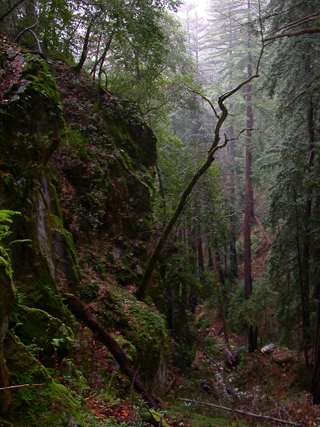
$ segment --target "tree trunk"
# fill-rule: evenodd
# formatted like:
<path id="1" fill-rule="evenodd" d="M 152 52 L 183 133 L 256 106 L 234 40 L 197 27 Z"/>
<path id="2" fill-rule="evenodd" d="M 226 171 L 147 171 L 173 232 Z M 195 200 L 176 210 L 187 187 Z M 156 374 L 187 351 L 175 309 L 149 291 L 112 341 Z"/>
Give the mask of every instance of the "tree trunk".
<path id="1" fill-rule="evenodd" d="M 251 93 L 252 89 L 250 83 L 247 86 L 247 120 L 246 143 L 246 156 L 245 179 L 245 207 L 244 230 L 244 287 L 245 299 L 248 300 L 252 291 L 251 259 L 251 224 L 253 216 L 253 194 L 251 182 L 251 170 L 252 158 L 250 149 L 251 133 L 250 129 L 253 127 L 253 115 L 251 101 Z M 257 348 L 257 332 L 253 325 L 249 325 L 249 352 L 254 352 Z M 247 69 L 248 77 L 252 76 L 252 58 L 250 48 L 250 36 L 248 33 L 248 62 Z M 250 0 L 248 0 L 248 12 L 250 18 Z"/>
<path id="2" fill-rule="evenodd" d="M 99 38 L 99 39 L 96 52 L 96 59 L 93 67 L 90 74 L 93 75 L 93 79 L 95 80 L 96 76 L 96 69 L 98 65 L 100 60 L 98 58 L 102 36 L 104 34 L 100 33 Z"/>
<path id="3" fill-rule="evenodd" d="M 312 190 L 308 190 L 308 197 L 305 208 L 306 222 L 304 229 L 303 247 L 302 258 L 300 287 L 301 297 L 302 323 L 303 330 L 302 335 L 306 366 L 307 368 L 310 366 L 308 356 L 308 350 L 311 341 L 310 330 L 310 299 L 309 295 L 310 291 L 310 239 L 311 228 L 310 225 L 312 210 Z M 314 113 L 312 100 L 310 99 L 307 118 L 308 124 L 309 154 L 307 174 L 310 172 L 314 162 L 314 144 L 315 140 L 314 127 Z"/>
<path id="4" fill-rule="evenodd" d="M 110 36 L 106 44 L 105 48 L 101 57 L 100 65 L 99 70 L 98 78 L 99 86 L 101 85 L 101 78 L 103 67 L 107 52 L 109 51 L 112 41 L 114 34 L 114 30 L 110 35 Z M 106 81 L 106 85 L 107 87 L 107 83 Z"/>
<path id="5" fill-rule="evenodd" d="M 200 271 L 201 269 L 200 277 L 201 281 L 203 279 L 203 275 L 202 273 L 204 270 L 204 263 L 203 248 L 203 244 L 202 237 L 200 231 L 200 221 L 198 217 L 197 219 L 197 248 L 198 264 Z"/>
<path id="6" fill-rule="evenodd" d="M 208 267 L 210 271 L 212 270 L 214 266 L 213 261 L 211 249 L 210 245 L 208 245 Z"/>
<path id="7" fill-rule="evenodd" d="M 73 70 L 79 74 L 86 60 L 88 52 L 88 47 L 91 30 L 98 15 L 96 13 L 91 19 L 88 25 L 84 40 L 81 56 L 79 61 L 77 65 L 73 67 Z"/>
<path id="8" fill-rule="evenodd" d="M 218 103 L 221 113 L 217 121 L 214 132 L 214 138 L 211 146 L 208 152 L 207 158 L 203 164 L 192 177 L 182 194 L 176 209 L 166 227 L 160 237 L 151 256 L 146 269 L 139 286 L 136 295 L 138 299 L 143 300 L 150 280 L 165 243 L 172 229 L 180 215 L 193 188 L 203 174 L 204 174 L 214 161 L 214 156 L 215 152 L 227 144 L 227 138 L 223 144 L 219 145 L 221 127 L 225 121 L 228 115 L 228 111 L 224 103 L 224 101 L 240 90 L 245 85 L 249 83 L 253 79 L 258 77 L 258 74 L 256 73 L 240 83 L 238 86 L 225 94 L 219 97 Z M 214 109 L 216 116 L 218 115 Z M 207 98 L 204 98 L 209 102 Z"/>
<path id="9" fill-rule="evenodd" d="M 308 353 L 307 349 L 308 339 L 308 332 L 310 327 L 309 310 L 307 306 L 307 302 L 309 302 L 309 292 L 307 296 L 304 282 L 303 257 L 301 253 L 300 242 L 300 233 L 299 226 L 300 220 L 298 211 L 297 206 L 297 201 L 295 187 L 293 190 L 293 195 L 295 207 L 296 223 L 296 239 L 297 257 L 298 265 L 299 283 L 301 303 L 302 327 L 302 345 L 305 357 L 305 361 L 307 369 L 309 366 Z"/>
<path id="10" fill-rule="evenodd" d="M 166 202 L 163 184 L 162 183 L 162 179 L 160 171 L 157 164 L 156 165 L 156 169 L 159 185 L 159 191 L 161 198 L 161 202 L 162 200 L 161 206 L 163 210 L 163 217 L 164 215 L 163 223 L 163 227 L 167 226 L 166 225 L 166 219 L 167 213 L 166 206 Z"/>
<path id="11" fill-rule="evenodd" d="M 81 301 L 72 294 L 62 293 L 63 297 L 67 300 L 68 307 L 72 313 L 77 319 L 82 321 L 94 332 L 94 336 L 104 344 L 112 354 L 119 365 L 122 371 L 132 382 L 135 388 L 149 403 L 151 407 L 158 408 L 160 401 L 148 391 L 137 374 L 136 370 L 133 367 L 125 354 L 121 349 L 119 345 L 97 320 L 94 315 L 90 313 L 87 309 L 85 309 Z"/>
<path id="12" fill-rule="evenodd" d="M 251 176 L 251 167 L 252 159 L 249 146 L 250 142 L 250 131 L 247 131 L 246 157 L 245 176 L 245 204 L 244 227 L 244 273 L 245 295 L 245 299 L 249 299 L 252 289 L 251 262 L 251 227 L 252 199 Z M 247 107 L 247 127 L 250 128 L 252 127 L 252 119 L 251 106 L 250 103 Z M 251 88 L 248 84 L 247 91 L 247 102 L 251 102 Z"/>
<path id="13" fill-rule="evenodd" d="M 216 247 L 214 255 L 215 263 L 215 269 L 218 274 L 219 280 L 221 284 L 225 284 L 225 277 L 221 262 L 220 254 L 218 249 Z"/>

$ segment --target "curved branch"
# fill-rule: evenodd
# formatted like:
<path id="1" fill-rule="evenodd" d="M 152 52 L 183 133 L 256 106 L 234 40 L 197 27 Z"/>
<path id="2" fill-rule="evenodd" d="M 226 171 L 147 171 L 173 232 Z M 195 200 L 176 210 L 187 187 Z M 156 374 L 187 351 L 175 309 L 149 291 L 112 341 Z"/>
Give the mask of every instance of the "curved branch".
<path id="1" fill-rule="evenodd" d="M 16 41 L 19 40 L 19 39 L 24 33 L 25 32 L 29 30 L 31 31 L 37 24 L 38 26 L 38 22 L 37 20 L 34 24 L 29 27 L 25 28 L 15 37 L 14 42 L 18 42 Z"/>
<path id="2" fill-rule="evenodd" d="M 212 109 L 217 119 L 219 119 L 219 115 L 218 115 L 214 106 L 210 100 L 204 95 L 200 92 L 195 90 L 196 89 L 192 89 L 188 88 L 189 91 L 196 94 L 200 95 L 203 99 L 207 101 Z"/>
<path id="3" fill-rule="evenodd" d="M 42 55 L 42 51 L 41 47 L 40 42 L 36 34 L 30 29 L 29 30 L 33 35 L 35 38 L 36 39 L 40 55 L 41 53 Z"/>
<path id="4" fill-rule="evenodd" d="M 317 12 L 299 19 L 285 26 L 276 31 L 279 32 L 285 29 L 289 30 L 296 26 L 304 24 L 309 22 L 315 20 L 320 13 L 318 10 Z"/>

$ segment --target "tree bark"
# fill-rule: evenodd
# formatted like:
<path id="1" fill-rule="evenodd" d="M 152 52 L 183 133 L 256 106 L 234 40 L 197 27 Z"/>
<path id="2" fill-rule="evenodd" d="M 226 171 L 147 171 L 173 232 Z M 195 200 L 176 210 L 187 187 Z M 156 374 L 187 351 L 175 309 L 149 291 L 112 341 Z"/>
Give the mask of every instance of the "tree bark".
<path id="1" fill-rule="evenodd" d="M 200 271 L 201 269 L 200 275 L 200 279 L 204 277 L 203 276 L 202 272 L 204 271 L 204 265 L 203 246 L 203 242 L 200 230 L 200 221 L 198 217 L 197 220 L 197 246 L 198 264 Z"/>
<path id="2" fill-rule="evenodd" d="M 244 272 L 245 294 L 245 299 L 249 299 L 252 289 L 251 262 L 251 237 L 252 205 L 251 171 L 251 167 L 252 159 L 250 149 L 249 147 L 251 134 L 247 130 L 246 156 L 245 179 L 245 204 L 244 227 Z M 247 105 L 247 127 L 252 128 L 252 120 L 251 105 Z M 247 102 L 251 102 L 251 88 L 248 84 L 247 91 Z"/>
<path id="3" fill-rule="evenodd" d="M 158 178 L 159 186 L 159 191 L 161 198 L 162 201 L 161 206 L 163 210 L 163 217 L 164 215 L 163 223 L 163 227 L 167 226 L 166 225 L 166 217 L 167 215 L 166 202 L 163 184 L 161 174 L 157 164 L 156 165 L 156 170 Z"/>
<path id="4" fill-rule="evenodd" d="M 89 312 L 78 298 L 71 294 L 63 293 L 63 296 L 66 300 L 69 308 L 73 315 L 79 320 L 83 321 L 94 333 L 96 338 L 106 345 L 106 346 L 118 363 L 122 371 L 132 382 L 135 388 L 148 402 L 151 407 L 158 408 L 160 401 L 149 392 L 137 374 L 136 370 L 133 367 L 125 354 L 121 349 L 119 345 L 97 320 L 94 315 Z"/>
<path id="5" fill-rule="evenodd" d="M 253 216 L 253 195 L 251 181 L 251 171 L 252 157 L 250 149 L 251 133 L 250 129 L 253 127 L 253 115 L 251 102 L 252 98 L 251 94 L 252 90 L 251 85 L 247 84 L 247 121 L 246 144 L 246 156 L 245 179 L 245 207 L 244 230 L 244 294 L 246 300 L 248 300 L 252 291 L 251 258 L 251 224 Z M 249 335 L 248 339 L 249 345 L 249 352 L 254 352 L 257 348 L 257 335 L 256 330 L 253 325 L 249 325 Z M 248 77 L 252 76 L 252 61 L 250 41 L 250 34 L 248 34 L 248 62 L 247 69 Z M 248 0 L 248 14 L 250 19 L 250 0 Z"/>
<path id="6" fill-rule="evenodd" d="M 110 36 L 106 44 L 105 48 L 101 57 L 101 61 L 100 64 L 98 77 L 99 85 L 100 87 L 101 81 L 101 76 L 104 63 L 106 56 L 107 53 L 110 48 L 114 34 L 114 30 L 110 35 Z"/>
<path id="7" fill-rule="evenodd" d="M 306 221 L 304 233 L 303 250 L 303 263 L 302 267 L 303 271 L 303 285 L 301 297 L 304 302 L 303 306 L 304 310 L 303 317 L 304 320 L 303 325 L 303 337 L 306 355 L 306 364 L 309 368 L 309 363 L 307 355 L 307 350 L 310 344 L 311 339 L 310 332 L 310 299 L 309 295 L 310 291 L 310 258 L 311 254 L 310 247 L 310 241 L 311 227 L 310 223 L 312 214 L 312 190 L 308 190 L 308 197 L 305 208 L 306 216 Z M 310 174 L 314 161 L 314 144 L 315 140 L 314 123 L 314 112 L 312 100 L 310 99 L 307 118 L 308 122 L 308 135 L 309 143 L 308 152 L 309 156 L 307 174 Z"/>

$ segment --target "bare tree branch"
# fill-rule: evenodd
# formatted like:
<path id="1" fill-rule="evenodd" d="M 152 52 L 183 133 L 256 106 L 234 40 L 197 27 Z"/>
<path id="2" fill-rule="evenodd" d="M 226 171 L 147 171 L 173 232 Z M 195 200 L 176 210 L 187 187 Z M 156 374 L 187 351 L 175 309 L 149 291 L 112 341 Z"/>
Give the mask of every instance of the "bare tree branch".
<path id="1" fill-rule="evenodd" d="M 37 20 L 34 24 L 29 27 L 25 28 L 15 37 L 14 42 L 17 42 L 19 39 L 24 33 L 25 32 L 29 30 L 32 30 L 37 24 L 38 26 L 38 22 Z"/>
<path id="2" fill-rule="evenodd" d="M 40 55 L 41 53 L 42 55 L 42 51 L 41 47 L 40 42 L 37 36 L 34 32 L 34 31 L 30 29 L 28 30 L 32 33 L 35 38 L 36 39 Z"/>
<path id="3" fill-rule="evenodd" d="M 274 40 L 281 38 L 288 37 L 292 37 L 301 35 L 312 34 L 320 33 L 320 27 L 315 27 L 313 28 L 305 28 L 297 31 L 280 34 L 263 40 L 263 42 L 266 42 Z"/>
<path id="4" fill-rule="evenodd" d="M 252 417 L 254 418 L 263 419 L 279 423 L 293 426 L 298 427 L 303 427 L 303 425 L 301 424 L 288 421 L 267 416 L 255 414 L 239 410 L 226 407 L 209 403 L 192 400 L 188 399 L 178 398 L 178 400 L 203 405 L 212 407 L 226 411 L 233 412 Z"/>

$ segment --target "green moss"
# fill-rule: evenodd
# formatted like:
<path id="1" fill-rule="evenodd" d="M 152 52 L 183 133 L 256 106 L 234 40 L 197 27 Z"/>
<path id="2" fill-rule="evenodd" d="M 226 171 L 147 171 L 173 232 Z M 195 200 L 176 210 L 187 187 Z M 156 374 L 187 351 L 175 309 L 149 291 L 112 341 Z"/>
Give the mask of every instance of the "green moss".
<path id="1" fill-rule="evenodd" d="M 22 306 L 19 308 L 18 319 L 18 323 L 15 328 L 15 332 L 26 346 L 31 346 L 51 358 L 55 353 L 60 363 L 70 352 L 72 343 L 74 337 L 71 329 L 58 319 L 41 310 Z"/>
<path id="2" fill-rule="evenodd" d="M 58 293 L 49 269 L 47 260 L 41 253 L 39 248 L 35 247 L 36 242 L 33 242 L 29 250 L 33 258 L 32 260 L 32 264 L 23 264 L 20 269 L 15 271 L 15 277 L 19 270 L 19 283 L 17 279 L 17 287 L 20 293 L 24 293 L 25 303 L 29 306 L 41 309 L 52 315 L 55 315 L 61 317 L 61 313 L 62 299 L 60 294 Z"/>
<path id="3" fill-rule="evenodd" d="M 51 74 L 45 61 L 35 56 L 26 56 L 26 64 L 21 75 L 29 81 L 29 83 L 27 86 L 27 93 L 33 92 L 33 91 L 37 93 L 48 100 L 49 103 L 57 106 L 61 111 L 61 99 L 52 75 Z"/>
<path id="4" fill-rule="evenodd" d="M 5 418 L 13 423 L 18 427 L 23 426 L 41 427 L 45 425 L 49 427 L 63 426 L 67 427 L 72 419 L 80 423 L 85 424 L 80 411 L 72 396 L 63 385 L 57 384 L 50 377 L 46 369 L 33 357 L 25 346 L 13 336 L 9 336 L 5 342 L 5 350 L 4 354 L 10 374 L 11 382 L 12 385 L 28 385 L 28 386 L 11 391 L 11 404 L 10 409 L 7 413 Z M 30 386 L 29 383 L 38 384 L 42 384 L 48 381 L 47 384 L 40 386 Z"/>
<path id="5" fill-rule="evenodd" d="M 126 354 L 129 360 L 133 363 L 137 361 L 137 350 L 135 346 L 133 345 L 131 341 L 129 341 L 122 336 L 117 335 L 113 334 L 113 337 L 117 342 L 120 346 L 121 348 Z"/>

